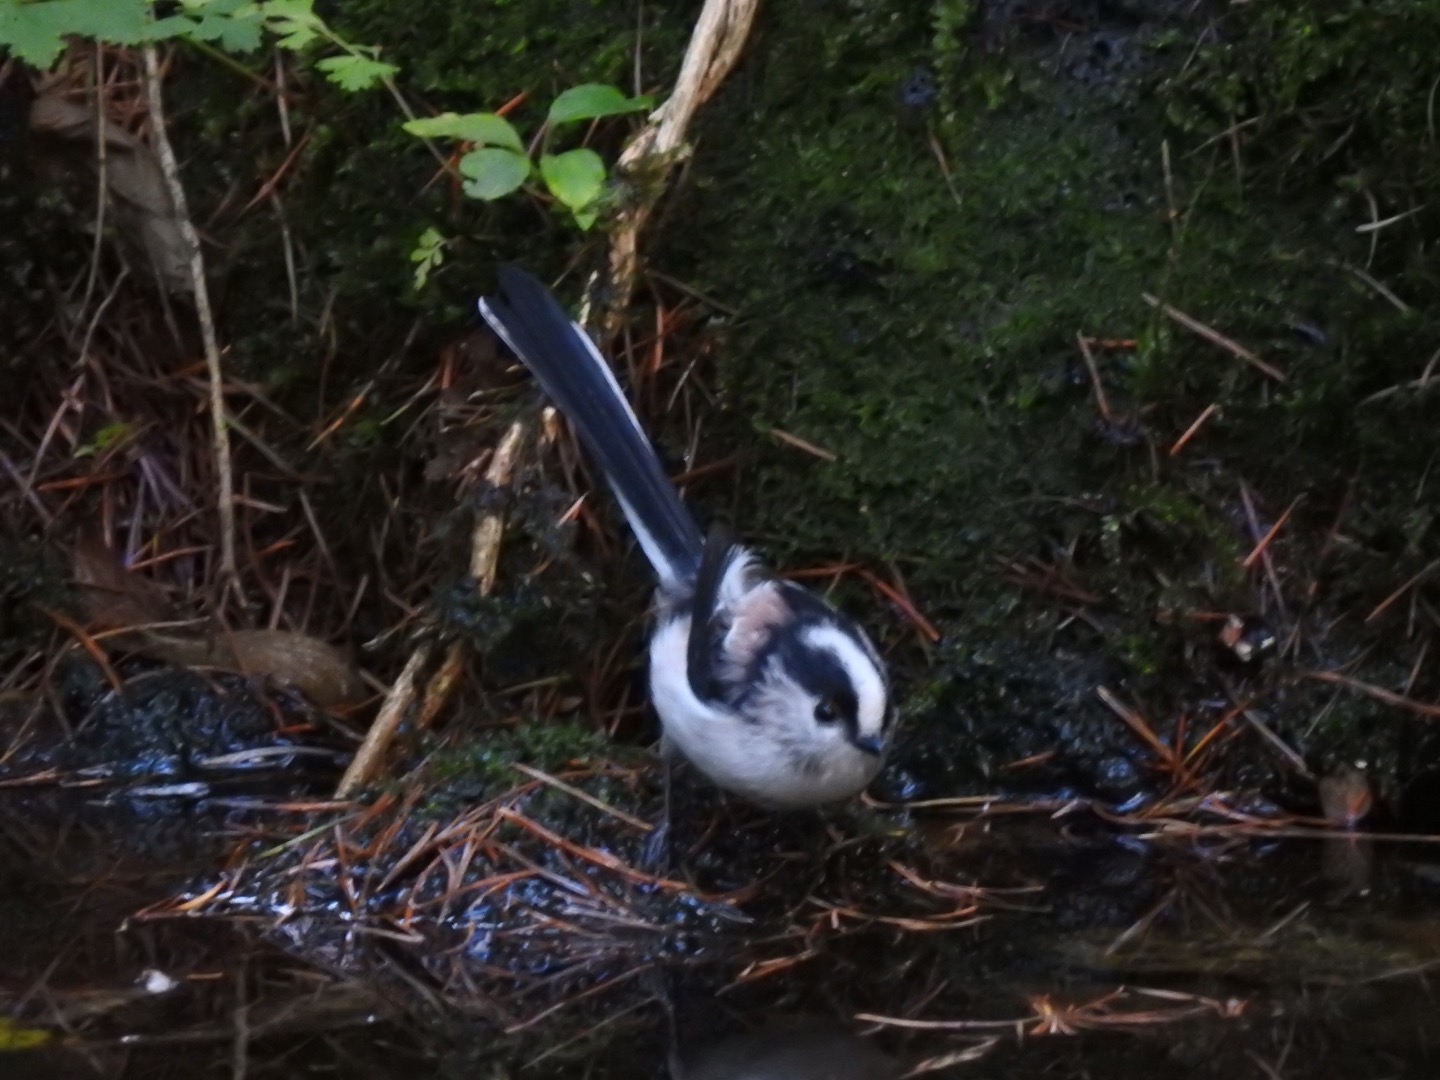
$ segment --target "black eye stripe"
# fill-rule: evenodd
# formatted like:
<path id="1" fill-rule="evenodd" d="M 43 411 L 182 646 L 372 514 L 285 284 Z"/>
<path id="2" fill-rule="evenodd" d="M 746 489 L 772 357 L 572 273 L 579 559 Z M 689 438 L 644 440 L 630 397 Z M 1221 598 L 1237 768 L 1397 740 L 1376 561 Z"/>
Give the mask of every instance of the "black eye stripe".
<path id="1" fill-rule="evenodd" d="M 836 718 L 851 727 L 855 724 L 858 712 L 858 700 L 848 672 L 835 654 L 829 650 L 808 645 L 802 640 L 801 635 L 787 632 L 777 651 L 783 670 L 803 689 L 821 702 L 828 702 L 834 707 Z"/>
<path id="2" fill-rule="evenodd" d="M 853 641 L 864 656 L 872 661 L 883 679 L 883 669 L 868 641 L 853 622 L 798 585 L 788 582 L 777 583 L 793 617 L 789 622 L 774 628 L 766 642 L 749 657 L 738 679 L 731 680 L 727 686 L 714 688 L 715 696 L 736 708 L 742 708 L 751 697 L 762 690 L 768 679 L 782 673 L 819 702 L 829 701 L 835 708 L 836 718 L 852 736 L 858 729 L 859 701 L 850 672 L 831 648 L 813 646 L 807 640 L 810 631 L 823 628 L 836 630 Z"/>

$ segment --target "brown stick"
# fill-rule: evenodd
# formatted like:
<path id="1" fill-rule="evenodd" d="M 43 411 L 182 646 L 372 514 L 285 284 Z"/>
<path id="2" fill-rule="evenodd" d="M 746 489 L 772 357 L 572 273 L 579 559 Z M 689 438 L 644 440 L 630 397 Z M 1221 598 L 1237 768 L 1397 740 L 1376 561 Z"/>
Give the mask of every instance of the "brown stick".
<path id="1" fill-rule="evenodd" d="M 1149 305 L 1160 311 L 1175 322 L 1251 365 L 1276 382 L 1284 383 L 1286 378 L 1283 372 L 1263 360 L 1252 351 L 1216 330 L 1148 293 L 1141 293 L 1142 299 Z"/>
<path id="2" fill-rule="evenodd" d="M 1331 683 L 1348 688 L 1386 704 L 1412 712 L 1418 715 L 1434 718 L 1440 718 L 1440 705 L 1433 704 L 1413 699 L 1376 685 L 1370 684 L 1337 671 L 1317 670 L 1304 673 L 1307 678 Z"/>
<path id="3" fill-rule="evenodd" d="M 385 754 L 413 699 L 418 678 L 429 658 L 430 649 L 428 645 L 416 649 L 391 688 L 376 718 L 338 785 L 334 797 L 338 800 L 350 799 L 357 790 L 372 780 L 379 772 Z"/>
<path id="4" fill-rule="evenodd" d="M 608 339 L 618 330 L 619 314 L 624 310 L 638 273 L 638 237 L 654 209 L 662 189 L 655 181 L 683 158 L 684 140 L 695 113 L 711 96 L 738 62 L 759 4 L 759 0 L 706 0 L 689 43 L 672 95 L 656 109 L 645 126 L 620 155 L 619 170 L 645 174 L 649 182 L 639 186 L 645 193 L 635 204 L 623 210 L 611 237 L 610 283 L 614 291 L 605 316 L 604 335 Z"/>
<path id="5" fill-rule="evenodd" d="M 497 571 L 504 521 L 503 511 L 496 509 L 482 516 L 472 532 L 472 547 L 470 573 L 478 583 L 478 591 L 481 596 L 488 596 L 493 592 Z M 502 488 L 510 485 L 516 461 L 528 435 L 528 426 L 524 420 L 517 420 L 511 426 L 498 444 L 485 473 L 485 483 L 493 488 Z"/>
<path id="6" fill-rule="evenodd" d="M 429 660 L 430 646 L 422 645 L 415 649 L 402 672 L 390 689 L 374 721 L 336 789 L 336 799 L 346 799 L 379 776 L 388 749 L 418 694 L 421 674 Z M 482 516 L 472 533 L 471 574 L 477 579 L 480 596 L 488 596 L 494 588 L 504 524 L 504 510 L 495 509 Z M 485 482 L 492 487 L 504 487 L 509 485 L 518 456 L 528 434 L 528 424 L 517 419 L 498 443 L 485 474 Z M 456 642 L 451 646 L 441 673 L 428 683 L 421 711 L 421 721 L 427 726 L 440 711 L 458 681 L 455 675 L 464 658 L 463 646 Z"/>

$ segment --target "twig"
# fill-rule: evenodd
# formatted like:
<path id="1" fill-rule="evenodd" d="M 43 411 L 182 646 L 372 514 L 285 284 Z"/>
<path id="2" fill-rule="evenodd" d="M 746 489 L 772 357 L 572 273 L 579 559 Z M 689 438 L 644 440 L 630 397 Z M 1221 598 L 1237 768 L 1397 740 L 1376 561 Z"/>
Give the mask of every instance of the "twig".
<path id="1" fill-rule="evenodd" d="M 1150 293 L 1142 293 L 1142 300 L 1177 323 L 1248 363 L 1276 382 L 1284 383 L 1287 379 L 1281 371 L 1263 360 L 1253 352 L 1211 327 L 1163 302 Z"/>
<path id="2" fill-rule="evenodd" d="M 419 677 L 429 660 L 430 646 L 422 645 L 413 652 L 400 676 L 392 686 L 376 718 L 336 790 L 336 799 L 348 798 L 378 775 L 387 749 L 418 693 Z M 472 533 L 471 574 L 477 581 L 479 595 L 488 596 L 494 589 L 504 522 L 504 510 L 494 509 L 483 516 Z M 509 485 L 515 464 L 528 432 L 528 423 L 518 419 L 509 428 L 494 452 L 485 475 L 485 482 L 494 488 Z M 426 726 L 440 710 L 458 681 L 458 672 L 464 657 L 463 648 L 454 643 L 449 651 L 441 674 L 428 682 L 421 714 Z"/>
<path id="3" fill-rule="evenodd" d="M 1259 541 L 1250 553 L 1242 562 L 1242 568 L 1248 570 L 1254 565 L 1256 561 L 1265 556 L 1269 546 L 1286 522 L 1302 497 L 1297 496 Z"/>
<path id="4" fill-rule="evenodd" d="M 640 965 L 593 986 L 567 999 L 550 1006 L 538 1013 L 521 1021 L 512 1024 L 504 1029 L 504 1034 L 510 1035 L 530 1027 L 559 1011 L 575 1003 L 612 989 L 616 986 L 650 970 L 654 965 L 646 963 Z"/>
<path id="5" fill-rule="evenodd" d="M 1263 739 L 1301 776 L 1314 779 L 1313 774 L 1299 754 L 1281 739 L 1267 723 L 1250 707 L 1240 707 L 1240 714 Z M 1232 692 L 1232 701 L 1235 696 Z"/>
<path id="6" fill-rule="evenodd" d="M 1398 384 L 1376 392 L 1363 399 L 1358 403 L 1362 406 L 1386 399 L 1406 389 L 1419 390 L 1426 390 L 1432 385 L 1440 385 L 1440 379 L 1436 379 L 1435 374 L 1437 366 L 1440 362 L 1440 350 L 1437 350 L 1430 358 L 1420 377 L 1405 383 Z"/>
<path id="7" fill-rule="evenodd" d="M 1174 179 L 1168 139 L 1161 142 L 1162 170 L 1167 203 L 1167 219 L 1171 227 L 1173 241 L 1178 243 L 1180 236 L 1179 220 L 1181 216 L 1176 204 Z"/>
<path id="8" fill-rule="evenodd" d="M 1423 203 L 1417 206 L 1382 220 L 1373 220 L 1355 227 L 1355 232 L 1359 234 L 1371 233 L 1378 231 L 1423 211 L 1429 205 Z"/>
<path id="9" fill-rule="evenodd" d="M 1336 671 L 1317 670 L 1306 673 L 1306 677 L 1343 686 L 1386 704 L 1401 708 L 1429 718 L 1440 718 L 1440 705 L 1428 704 L 1362 681 Z"/>
<path id="10" fill-rule="evenodd" d="M 962 197 L 956 186 L 944 149 L 932 124 L 928 131 L 928 140 L 933 153 L 937 160 L 942 177 L 957 207 L 963 209 L 964 205 Z"/>
<path id="11" fill-rule="evenodd" d="M 1283 619 L 1288 620 L 1288 615 L 1276 568 L 1265 543 L 1260 543 L 1257 548 L 1276 601 L 1277 607 Z M 1251 532 L 1252 537 L 1261 537 L 1259 521 L 1248 486 L 1242 480 L 1240 484 L 1241 500 Z"/>
<path id="12" fill-rule="evenodd" d="M 1440 565 L 1440 559 L 1429 564 L 1402 584 L 1376 606 L 1364 619 L 1364 623 L 1370 623 L 1381 615 L 1397 600 L 1418 583 L 1424 579 Z"/>
<path id="13" fill-rule="evenodd" d="M 593 865 L 611 871 L 632 882 L 647 885 L 682 894 L 692 894 L 691 888 L 686 882 L 655 876 L 631 867 L 609 850 L 590 846 L 571 841 L 536 821 L 506 806 L 500 806 L 495 812 L 495 818 L 511 822 L 539 837 L 552 849 L 562 851 Z"/>
<path id="14" fill-rule="evenodd" d="M 96 162 L 97 168 L 95 234 L 85 292 L 79 308 L 82 313 L 86 311 L 98 280 L 105 236 L 106 210 L 109 199 L 107 190 L 109 165 L 107 121 L 104 112 L 104 50 L 97 44 L 93 52 L 93 80 L 96 138 Z M 87 350 L 81 349 L 82 358 Z"/>
<path id="15" fill-rule="evenodd" d="M 523 774 L 566 793 L 621 821 L 645 833 L 654 832 L 654 826 L 607 803 L 572 785 L 538 769 L 520 762 L 512 762 L 510 766 Z"/>
<path id="16" fill-rule="evenodd" d="M 1171 772 L 1178 774 L 1182 763 L 1176 750 L 1163 742 L 1139 713 L 1116 697 L 1107 687 L 1101 685 L 1096 687 L 1096 693 L 1105 705 L 1129 726 L 1156 754 Z"/>
<path id="17" fill-rule="evenodd" d="M 408 706 L 414 698 L 417 679 L 429 658 L 430 649 L 428 645 L 417 648 L 394 683 L 360 747 L 337 786 L 334 799 L 349 799 L 377 773 L 385 753 L 408 710 Z"/>
<path id="18" fill-rule="evenodd" d="M 828 462 L 834 462 L 838 460 L 837 454 L 803 438 L 778 428 L 770 428 L 770 434 L 780 441 Z"/>
<path id="19" fill-rule="evenodd" d="M 1335 259 L 1326 259 L 1327 263 L 1351 274 L 1393 305 L 1401 314 L 1407 314 L 1413 309 L 1390 289 L 1366 270 Z"/>
<path id="20" fill-rule="evenodd" d="M 1107 423 L 1112 422 L 1112 413 L 1109 402 L 1102 383 L 1089 341 L 1083 334 L 1077 333 L 1076 338 L 1086 364 L 1092 383 L 1097 407 L 1102 419 Z"/>
<path id="21" fill-rule="evenodd" d="M 1430 639 L 1428 638 L 1423 641 L 1415 661 L 1411 668 L 1402 692 L 1406 697 L 1410 695 L 1423 667 L 1430 643 Z"/>
<path id="22" fill-rule="evenodd" d="M 1176 456 L 1191 441 L 1201 428 L 1218 410 L 1218 404 L 1212 403 L 1206 407 L 1169 449 L 1169 456 Z"/>
<path id="23" fill-rule="evenodd" d="M 943 635 L 937 627 L 921 613 L 907 594 L 884 580 L 863 566 L 858 568 L 859 574 L 900 609 L 925 639 L 932 643 L 939 641 Z"/>
<path id="24" fill-rule="evenodd" d="M 497 509 L 485 514 L 476 525 L 472 533 L 470 574 L 478 583 L 478 591 L 481 596 L 488 596 L 493 590 L 497 573 L 500 545 L 504 522 L 504 512 Z M 516 460 L 529 432 L 528 424 L 523 420 L 516 420 L 510 427 L 497 446 L 485 474 L 485 483 L 492 488 L 509 487 Z"/>
<path id="25" fill-rule="evenodd" d="M 920 1061 L 900 1076 L 899 1080 L 906 1080 L 943 1069 L 950 1069 L 957 1065 L 973 1063 L 983 1058 L 1002 1043 L 1001 1037 L 991 1037 L 976 1042 L 962 1049 L 945 1052 Z"/>
<path id="26" fill-rule="evenodd" d="M 618 164 L 621 172 L 652 172 L 657 176 L 672 167 L 679 158 L 691 120 L 699 107 L 711 96 L 739 60 L 760 0 L 706 0 L 693 32 L 672 94 L 651 116 L 647 124 L 622 153 Z M 611 238 L 610 285 L 613 291 L 604 333 L 607 338 L 616 331 L 618 313 L 624 309 L 638 273 L 638 236 L 653 211 L 663 187 L 653 181 L 641 186 L 646 193 L 640 202 L 621 211 Z"/>
<path id="27" fill-rule="evenodd" d="M 102 670 L 114 691 L 121 691 L 123 682 L 110 663 L 103 649 L 94 636 L 87 632 L 84 627 L 59 612 L 37 604 L 38 609 L 63 629 L 72 634 Z"/>
<path id="28" fill-rule="evenodd" d="M 664 169 L 677 157 L 694 111 L 711 95 L 738 60 L 759 0 L 706 0 L 672 94 L 621 156 L 620 167 L 633 170 L 656 161 Z M 429 646 L 417 648 L 393 686 L 363 744 L 336 791 L 342 799 L 365 783 L 379 767 L 385 748 L 417 694 L 419 676 L 430 656 Z M 663 186 L 651 183 L 642 186 L 648 193 L 644 201 L 623 211 L 612 237 L 610 266 L 614 289 L 608 307 L 611 321 L 623 310 L 637 272 L 638 234 L 652 211 Z M 503 512 L 494 511 L 480 520 L 473 531 L 470 569 L 482 596 L 493 591 L 504 522 Z M 530 431 L 527 421 L 516 421 L 498 444 L 485 478 L 494 487 L 508 484 L 520 449 Z M 431 680 L 421 715 L 433 717 L 457 681 L 454 677 Z M 453 647 L 445 666 L 454 675 L 461 657 Z M 344 420 L 343 414 L 317 441 Z M 411 116 L 408 106 L 400 100 L 402 109 Z"/>
<path id="29" fill-rule="evenodd" d="M 426 683 L 421 709 L 415 723 L 417 730 L 428 730 L 449 698 L 465 669 L 469 651 L 462 640 L 456 640 L 450 644 L 439 667 Z"/>
<path id="30" fill-rule="evenodd" d="M 238 587 L 238 568 L 235 533 L 233 473 L 228 429 L 225 421 L 224 380 L 219 347 L 206 280 L 204 259 L 199 237 L 190 219 L 176 156 L 168 138 L 164 110 L 157 48 L 151 44 L 144 47 L 145 78 L 153 142 L 174 208 L 177 227 L 189 253 L 190 272 L 197 317 L 201 330 L 209 379 L 210 409 L 213 427 L 213 445 L 218 488 L 217 509 L 220 524 L 221 576 L 225 587 Z"/>

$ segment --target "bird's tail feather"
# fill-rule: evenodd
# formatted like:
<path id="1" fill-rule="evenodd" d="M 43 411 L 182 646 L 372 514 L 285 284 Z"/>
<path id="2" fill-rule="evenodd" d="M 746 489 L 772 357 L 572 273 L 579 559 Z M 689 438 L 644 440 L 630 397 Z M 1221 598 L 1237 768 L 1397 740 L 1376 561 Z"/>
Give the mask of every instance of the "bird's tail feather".
<path id="1" fill-rule="evenodd" d="M 705 544 L 697 525 L 679 499 L 610 368 L 584 330 L 570 319 L 551 292 L 527 271 L 504 265 L 498 272 L 499 296 L 479 300 L 480 314 L 534 374 L 549 397 L 574 426 L 605 473 L 644 552 L 665 586 L 683 586 L 694 580 Z"/>

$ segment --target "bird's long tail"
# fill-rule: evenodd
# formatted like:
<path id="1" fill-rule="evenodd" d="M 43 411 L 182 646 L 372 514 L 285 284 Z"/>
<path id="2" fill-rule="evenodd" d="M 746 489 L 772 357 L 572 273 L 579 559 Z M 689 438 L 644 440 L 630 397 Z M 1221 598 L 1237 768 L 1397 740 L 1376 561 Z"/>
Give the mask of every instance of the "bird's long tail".
<path id="1" fill-rule="evenodd" d="M 679 499 L 610 368 L 584 330 L 570 319 L 551 292 L 537 278 L 514 266 L 502 266 L 498 271 L 499 296 L 479 300 L 480 314 L 533 373 L 549 397 L 574 426 L 605 473 L 640 544 L 665 588 L 686 588 L 695 579 L 704 545 L 699 527 Z"/>

